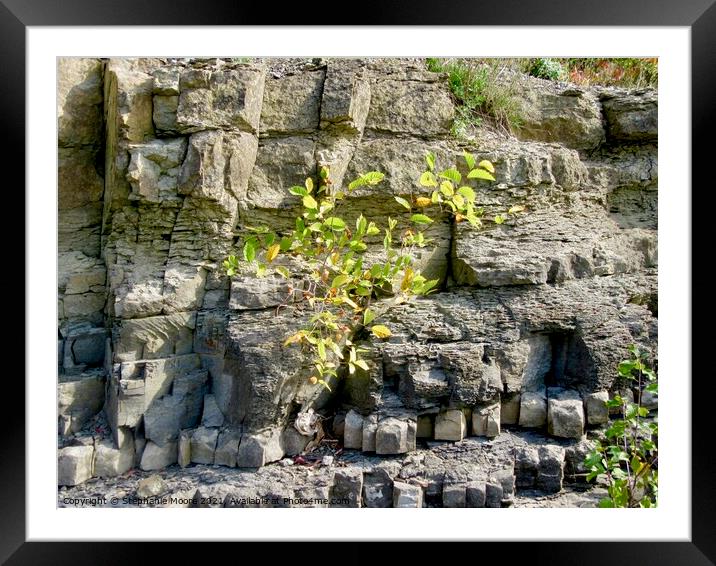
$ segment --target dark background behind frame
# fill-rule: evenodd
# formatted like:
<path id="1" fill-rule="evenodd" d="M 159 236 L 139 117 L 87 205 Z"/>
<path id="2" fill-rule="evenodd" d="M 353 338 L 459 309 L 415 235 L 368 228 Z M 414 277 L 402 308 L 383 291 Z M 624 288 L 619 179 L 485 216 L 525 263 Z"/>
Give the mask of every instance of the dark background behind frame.
<path id="1" fill-rule="evenodd" d="M 713 136 L 716 129 L 714 106 L 716 87 L 716 5 L 713 0 L 560 0 L 556 1 L 514 0 L 411 1 L 385 0 L 375 6 L 356 4 L 347 22 L 337 15 L 335 2 L 294 3 L 270 12 L 257 3 L 181 0 L 0 0 L 0 108 L 5 146 L 2 156 L 6 171 L 18 176 L 4 186 L 12 188 L 14 217 L 25 210 L 24 186 L 25 130 L 25 26 L 108 25 L 342 25 L 559 25 L 690 26 L 692 37 L 692 187 L 698 187 L 699 210 L 708 211 L 713 184 Z M 510 561 L 538 564 L 621 565 L 706 565 L 716 563 L 716 460 L 712 446 L 712 397 L 707 393 L 714 370 L 694 365 L 692 375 L 692 410 L 692 543 L 626 543 L 604 542 L 562 543 L 449 543 L 450 556 L 479 560 L 503 558 Z M 5 417 L 0 470 L 0 561 L 12 557 L 6 564 L 119 564 L 170 559 L 172 553 L 185 557 L 186 544 L 112 543 L 25 543 L 25 440 L 24 383 L 17 372 L 5 372 L 3 397 L 13 399 L 17 413 Z M 396 549 L 385 547 L 391 543 L 323 543 L 309 543 L 281 552 L 272 544 L 242 543 L 240 548 L 229 543 L 203 543 L 204 560 L 216 560 L 227 551 L 240 561 L 256 552 L 267 560 L 311 562 L 315 561 L 357 564 L 398 550 L 402 561 L 425 560 L 426 545 L 414 542 Z M 684 352 L 684 378 L 690 374 L 693 352 L 711 352 L 711 331 L 695 332 L 698 321 L 709 322 L 714 310 L 711 302 L 700 302 L 698 312 L 692 311 L 692 352 Z M 692 224 L 692 260 L 711 256 L 708 216 Z M 15 323 L 15 340 L 21 342 L 5 350 L 16 353 L 25 347 L 25 323 Z M 15 297 L 24 285 L 24 273 L 12 280 L 14 288 L 6 295 Z M 26 258 L 17 245 L 13 265 L 25 265 Z M 707 277 L 697 278 L 692 266 L 692 281 L 703 282 Z M 188 512 L 188 520 L 197 520 L 196 512 Z M 15 319 L 25 320 L 23 311 Z"/>

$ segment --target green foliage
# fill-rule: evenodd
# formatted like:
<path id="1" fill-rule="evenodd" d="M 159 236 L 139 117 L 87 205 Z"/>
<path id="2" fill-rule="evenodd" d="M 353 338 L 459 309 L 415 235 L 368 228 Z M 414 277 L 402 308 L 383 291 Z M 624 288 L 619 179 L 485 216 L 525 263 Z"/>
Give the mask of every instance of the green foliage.
<path id="1" fill-rule="evenodd" d="M 592 85 L 619 86 L 631 88 L 658 87 L 658 60 L 654 58 L 556 58 L 554 59 L 524 59 L 521 67 L 522 71 L 541 78 L 553 80 L 563 80 L 585 86 Z"/>
<path id="2" fill-rule="evenodd" d="M 454 136 L 460 138 L 466 137 L 471 126 L 478 126 L 486 118 L 497 125 L 509 130 L 520 123 L 519 108 L 510 84 L 500 79 L 502 69 L 499 60 L 456 59 L 442 60 L 435 58 L 429 58 L 425 61 L 429 71 L 447 73 L 449 86 L 454 97 L 459 102 L 452 130 Z"/>
<path id="3" fill-rule="evenodd" d="M 594 449 L 589 453 L 584 462 L 589 471 L 588 482 L 597 479 L 606 482 L 609 497 L 601 500 L 598 507 L 653 507 L 657 505 L 658 493 L 658 450 L 657 446 L 658 424 L 657 419 L 648 419 L 649 411 L 641 405 L 641 391 L 647 391 L 653 393 L 658 393 L 658 384 L 655 372 L 646 365 L 645 355 L 632 344 L 629 348 L 631 358 L 621 362 L 618 367 L 618 378 L 628 386 L 635 386 L 639 394 L 637 403 L 629 402 L 618 395 L 606 402 L 608 407 L 620 409 L 621 417 L 612 421 L 605 432 L 605 440 L 597 442 Z"/>
<path id="4" fill-rule="evenodd" d="M 427 212 L 432 207 L 447 213 L 455 223 L 465 220 L 480 228 L 484 208 L 476 206 L 476 189 L 467 185 L 458 169 L 436 170 L 435 156 L 430 152 L 426 156 L 427 170 L 419 177 L 418 185 L 434 189 L 431 197 L 394 197 L 408 227 L 400 231 L 397 218 L 388 217 L 382 226 L 360 214 L 353 223 L 340 214 L 341 203 L 357 188 L 377 185 L 385 178 L 383 173 L 372 171 L 359 176 L 344 189 L 334 186 L 327 166 L 320 169 L 317 188 L 312 178 L 287 190 L 300 201 L 301 212 L 295 219 L 295 229 L 279 235 L 266 226 L 240 228 L 243 263 L 233 254 L 222 263 L 227 275 L 234 276 L 242 267 L 254 269 L 257 277 L 274 274 L 287 279 L 288 293 L 286 304 L 297 296 L 292 282 L 303 275 L 293 273 L 281 256 L 294 258 L 309 268 L 307 280 L 299 294 L 310 311 L 309 324 L 285 339 L 284 346 L 298 345 L 310 355 L 313 370 L 309 382 L 329 387 L 329 380 L 339 378 L 342 369 L 352 376 L 358 369 L 369 370 L 368 362 L 361 357 L 367 350 L 356 345 L 351 338 L 365 330 L 379 339 L 388 339 L 393 334 L 386 324 L 371 324 L 388 308 L 417 296 L 436 292 L 439 279 L 428 280 L 414 265 L 414 251 L 431 243 L 425 232 L 436 220 Z M 465 153 L 465 161 L 468 167 L 467 179 L 477 179 L 478 184 L 493 180 L 494 166 L 486 159 L 476 165 L 473 155 Z M 364 255 L 370 244 L 379 244 L 382 235 L 382 255 L 369 259 Z M 381 312 L 370 306 L 374 300 L 390 298 L 380 302 Z M 525 207 L 514 207 L 504 217 L 522 212 Z"/>
<path id="5" fill-rule="evenodd" d="M 557 60 L 549 58 L 538 58 L 536 59 L 532 59 L 528 70 L 529 74 L 536 77 L 555 81 L 565 78 L 566 73 L 561 63 Z"/>

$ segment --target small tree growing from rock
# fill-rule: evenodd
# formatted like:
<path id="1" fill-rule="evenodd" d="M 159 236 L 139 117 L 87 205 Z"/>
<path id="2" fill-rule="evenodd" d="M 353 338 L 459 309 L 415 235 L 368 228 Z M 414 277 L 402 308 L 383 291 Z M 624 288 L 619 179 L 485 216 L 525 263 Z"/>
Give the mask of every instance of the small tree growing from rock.
<path id="1" fill-rule="evenodd" d="M 307 266 L 307 273 L 301 290 L 288 284 L 284 307 L 298 298 L 301 306 L 309 311 L 308 324 L 285 339 L 284 345 L 294 344 L 304 349 L 311 360 L 310 382 L 329 388 L 332 379 L 338 379 L 341 366 L 352 376 L 358 367 L 368 372 L 369 364 L 361 355 L 367 351 L 353 342 L 353 336 L 363 328 L 379 339 L 388 339 L 392 333 L 387 324 L 375 324 L 391 306 L 404 302 L 415 296 L 436 292 L 440 280 L 426 278 L 416 266 L 414 251 L 431 244 L 425 229 L 434 222 L 431 210 L 447 212 L 455 223 L 467 221 L 476 229 L 481 227 L 484 220 L 484 209 L 478 205 L 475 189 L 468 184 L 473 180 L 494 181 L 494 165 L 486 159 L 477 163 L 475 157 L 465 151 L 464 159 L 468 169 L 466 179 L 455 167 L 437 171 L 434 153 L 426 154 L 426 170 L 419 176 L 419 186 L 432 190 L 429 196 L 393 197 L 409 214 L 409 226 L 400 232 L 397 219 L 389 216 L 382 226 L 361 214 L 350 225 L 341 214 L 341 206 L 358 187 L 377 185 L 384 180 L 384 174 L 377 171 L 365 172 L 342 189 L 334 185 L 328 167 L 321 167 L 317 179 L 308 176 L 303 184 L 288 189 L 301 203 L 300 213 L 295 219 L 295 227 L 290 233 L 278 234 L 266 226 L 241 226 L 240 231 L 243 240 L 242 257 L 231 255 L 222 263 L 230 278 L 249 265 L 258 278 L 274 273 L 292 282 L 299 274 L 280 261 L 281 255 L 293 259 L 292 266 Z M 490 220 L 501 225 L 509 216 L 522 212 L 525 207 L 515 206 Z M 382 239 L 381 253 L 368 255 L 372 245 L 379 245 Z"/>

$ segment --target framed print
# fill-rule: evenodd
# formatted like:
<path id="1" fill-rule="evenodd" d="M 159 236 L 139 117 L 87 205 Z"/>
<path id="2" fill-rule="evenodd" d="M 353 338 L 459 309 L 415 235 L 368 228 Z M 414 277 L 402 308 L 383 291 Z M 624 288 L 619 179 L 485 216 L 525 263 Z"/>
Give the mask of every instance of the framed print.
<path id="1" fill-rule="evenodd" d="M 8 380 L 10 398 L 25 399 L 23 416 L 11 422 L 3 474 L 2 555 L 9 563 L 121 561 L 121 541 L 294 541 L 321 550 L 386 541 L 486 542 L 549 563 L 714 563 L 714 498 L 703 371 L 697 371 L 691 354 L 706 349 L 705 334 L 692 331 L 692 263 L 709 236 L 698 237 L 691 211 L 708 162 L 716 8 L 707 1 L 665 6 L 607 2 L 597 10 L 582 3 L 421 6 L 386 5 L 345 25 L 314 22 L 292 7 L 270 20 L 252 6 L 120 5 L 5 1 L 0 8 L 4 88 L 0 92 L 11 162 L 25 188 L 26 236 L 26 383 Z M 184 507 L 235 507 L 202 512 L 201 520 Z M 660 379 L 662 426 L 658 430 L 657 369 Z M 411 511 L 348 507 L 422 507 Z"/>

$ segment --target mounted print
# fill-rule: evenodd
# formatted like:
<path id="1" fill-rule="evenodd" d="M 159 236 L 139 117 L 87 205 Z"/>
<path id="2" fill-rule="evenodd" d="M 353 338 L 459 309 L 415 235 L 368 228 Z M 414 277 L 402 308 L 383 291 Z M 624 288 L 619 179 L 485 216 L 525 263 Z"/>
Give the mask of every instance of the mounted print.
<path id="1" fill-rule="evenodd" d="M 658 505 L 657 277 L 658 133 L 657 59 L 595 58 L 230 58 L 58 59 L 58 507 L 652 507 Z"/>

